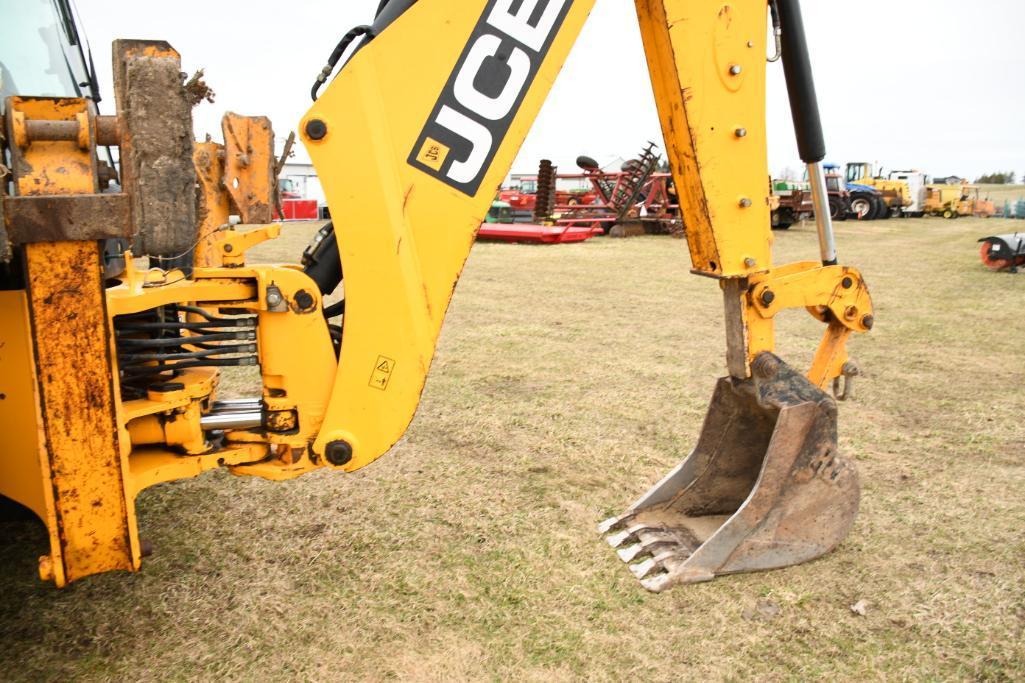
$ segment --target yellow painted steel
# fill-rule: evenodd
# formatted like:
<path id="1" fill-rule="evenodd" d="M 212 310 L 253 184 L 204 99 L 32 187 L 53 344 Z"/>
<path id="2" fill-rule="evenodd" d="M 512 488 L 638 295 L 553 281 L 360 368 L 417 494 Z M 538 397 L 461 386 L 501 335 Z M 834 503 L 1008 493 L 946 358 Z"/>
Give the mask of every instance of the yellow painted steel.
<path id="1" fill-rule="evenodd" d="M 199 198 L 197 204 L 198 234 L 194 257 L 196 267 L 216 267 L 222 265 L 219 243 L 225 233 L 219 229 L 229 224 L 230 208 L 230 199 L 225 185 L 224 164 L 224 146 L 214 142 L 195 143 L 193 157 L 198 183 L 197 193 Z"/>
<path id="2" fill-rule="evenodd" d="M 676 184 L 693 264 L 696 273 L 719 277 L 740 277 L 771 268 L 770 192 L 765 179 L 769 176 L 765 122 L 767 13 L 764 0 L 734 0 L 730 2 L 694 2 L 659 0 L 636 0 L 637 12 L 668 156 Z"/>
<path id="3" fill-rule="evenodd" d="M 48 490 L 44 515 L 50 537 L 51 552 L 40 558 L 40 576 L 61 586 L 78 578 L 106 571 L 136 569 L 141 563 L 133 501 L 126 495 L 128 445 L 120 440 L 110 344 L 106 334 L 106 312 L 100 243 L 64 241 L 24 245 L 22 257 L 27 286 L 25 291 L 36 384 L 33 402 L 37 407 L 39 477 Z M 92 194 L 98 190 L 92 103 L 84 99 L 54 99 L 12 97 L 7 100 L 13 145 L 10 149 L 17 196 Z M 80 127 L 77 141 L 30 141 L 25 120 L 76 121 Z"/>
<path id="4" fill-rule="evenodd" d="M 35 384 L 36 370 L 32 354 L 27 298 L 24 291 L 0 291 L 0 433 L 4 433 L 4 448 L 0 463 L 0 494 L 12 499 L 31 509 L 41 520 L 47 520 L 52 511 L 52 491 L 40 448 L 41 435 Z"/>
<path id="5" fill-rule="evenodd" d="M 244 224 L 269 223 L 273 218 L 273 208 L 270 199 L 273 195 L 275 178 L 274 171 L 274 137 L 270 120 L 265 117 L 247 117 L 229 112 L 222 117 L 222 129 L 224 137 L 224 186 Z"/>
<path id="6" fill-rule="evenodd" d="M 809 381 L 824 389 L 835 379 L 841 376 L 848 358 L 846 342 L 852 332 L 866 333 L 874 327 L 874 310 L 867 286 L 858 270 L 844 266 L 823 266 L 817 262 L 796 262 L 750 278 L 747 320 L 751 331 L 748 351 L 751 361 L 762 351 L 774 351 L 771 335 L 764 334 L 765 324 L 785 309 L 803 308 L 828 326 L 807 374 Z"/>
<path id="7" fill-rule="evenodd" d="M 475 194 L 468 196 L 406 162 L 488 4 L 484 1 L 421 0 L 354 56 L 303 119 L 300 131 L 323 185 L 333 217 L 345 276 L 346 307 L 340 363 L 323 429 L 312 447 L 320 455 L 329 442 L 344 441 L 353 448 L 353 457 L 343 468 L 352 471 L 368 464 L 384 453 L 401 437 L 416 410 L 448 304 L 475 235 L 592 6 L 593 0 L 570 2 L 567 16 Z M 305 133 L 306 123 L 314 119 L 325 122 L 328 134 L 318 142 Z M 446 152 L 438 145 L 426 146 L 418 158 L 429 163 Z"/>

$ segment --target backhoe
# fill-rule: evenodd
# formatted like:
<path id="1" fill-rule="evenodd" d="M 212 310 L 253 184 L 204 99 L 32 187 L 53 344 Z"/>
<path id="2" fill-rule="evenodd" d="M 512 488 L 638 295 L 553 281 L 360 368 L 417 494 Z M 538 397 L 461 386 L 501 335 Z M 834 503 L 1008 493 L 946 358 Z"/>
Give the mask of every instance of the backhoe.
<path id="1" fill-rule="evenodd" d="M 139 570 L 147 550 L 139 535 L 134 500 L 145 488 L 217 469 L 286 481 L 321 468 L 352 473 L 387 453 L 407 428 L 417 407 L 449 303 L 481 222 L 592 7 L 591 0 L 383 0 L 371 22 L 345 33 L 312 86 L 313 103 L 297 129 L 317 169 L 333 218 L 296 265 L 252 265 L 245 252 L 281 232 L 272 218 L 276 182 L 272 126 L 266 118 L 225 114 L 223 143 L 193 141 L 192 91 L 184 86 L 179 55 L 167 42 L 120 40 L 113 45 L 115 111 L 101 116 L 90 62 L 66 0 L 43 1 L 3 17 L 4 223 L 11 250 L 0 274 L 0 430 L 5 436 L 0 493 L 32 510 L 47 526 L 50 548 L 39 560 L 39 576 L 59 587 L 102 571 Z M 847 395 L 854 372 L 845 342 L 873 326 L 872 300 L 858 270 L 838 264 L 822 167 L 825 150 L 799 4 L 789 0 L 635 0 L 638 19 L 691 258 L 691 271 L 722 289 L 728 376 L 719 379 L 694 452 L 641 499 L 598 529 L 651 591 L 737 572 L 785 567 L 823 555 L 842 541 L 852 525 L 860 498 L 856 471 L 837 449 L 836 399 Z M 806 261 L 778 265 L 772 260 L 765 115 L 767 54 L 781 53 L 802 158 L 809 166 L 820 252 Z M 780 311 L 802 308 L 822 324 L 823 337 L 810 367 L 799 372 L 775 355 L 774 322 Z M 258 367 L 262 386 L 249 398 L 226 400 L 217 395 L 222 367 Z M 123 258 L 109 257 L 115 240 L 128 246 Z M 116 175 L 105 149 L 118 147 Z"/>

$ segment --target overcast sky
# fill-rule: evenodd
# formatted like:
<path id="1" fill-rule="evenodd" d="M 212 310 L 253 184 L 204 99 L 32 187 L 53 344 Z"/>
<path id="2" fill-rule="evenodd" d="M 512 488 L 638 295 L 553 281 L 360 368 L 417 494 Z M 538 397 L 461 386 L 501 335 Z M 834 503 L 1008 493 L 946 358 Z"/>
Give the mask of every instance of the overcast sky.
<path id="1" fill-rule="evenodd" d="M 1023 0 L 860 0 L 856 3 L 827 0 L 805 0 L 803 4 L 830 161 L 874 160 L 889 168 L 918 168 L 935 175 L 976 175 L 1002 169 L 1025 173 L 1025 8 Z M 369 23 L 379 1 L 252 0 L 242 3 L 181 0 L 172 3 L 76 0 L 108 100 L 100 107 L 106 114 L 113 111 L 109 48 L 114 37 L 166 39 L 183 55 L 184 70 L 206 69 L 207 80 L 217 93 L 216 105 L 203 104 L 195 111 L 197 138 L 210 131 L 219 140 L 219 122 L 222 111 L 270 115 L 281 138 L 294 127 L 308 106 L 310 85 L 341 35 L 355 25 Z M 589 154 L 601 161 L 635 154 L 646 139 L 662 143 L 632 2 L 628 0 L 597 0 L 594 12 L 514 166 L 514 171 L 531 172 L 543 156 L 568 170 L 578 154 Z M 770 169 L 775 173 L 799 166 L 780 66 L 770 64 L 769 97 Z"/>

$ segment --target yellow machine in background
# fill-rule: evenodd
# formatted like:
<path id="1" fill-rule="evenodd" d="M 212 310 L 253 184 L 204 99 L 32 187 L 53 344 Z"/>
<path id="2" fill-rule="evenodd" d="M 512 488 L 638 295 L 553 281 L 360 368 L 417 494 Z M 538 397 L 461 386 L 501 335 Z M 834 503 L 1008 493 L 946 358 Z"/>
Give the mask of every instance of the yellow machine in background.
<path id="1" fill-rule="evenodd" d="M 996 212 L 995 202 L 980 197 L 980 187 L 971 185 L 966 182 L 958 185 L 943 185 L 935 184 L 926 186 L 925 214 L 933 216 L 941 216 L 948 219 L 953 219 L 963 216 L 973 216 L 987 218 L 992 217 Z"/>
<path id="2" fill-rule="evenodd" d="M 860 185 L 873 188 L 878 191 L 887 211 L 879 217 L 899 217 L 904 209 L 911 207 L 915 203 L 909 184 L 905 181 L 882 177 L 873 173 L 872 165 L 866 162 L 853 162 L 846 165 L 846 180 L 849 185 Z"/>
<path id="3" fill-rule="evenodd" d="M 316 166 L 337 224 L 322 231 L 299 265 L 248 265 L 245 250 L 279 234 L 270 214 L 274 173 L 269 121 L 227 114 L 223 143 L 192 144 L 188 91 L 181 86 L 179 56 L 166 44 L 122 40 L 114 45 L 116 116 L 99 116 L 88 98 L 10 97 L 5 104 L 6 143 L 12 170 L 12 194 L 2 201 L 13 250 L 0 293 L 0 429 L 10 436 L 0 467 L 0 493 L 34 510 L 50 531 L 50 552 L 40 559 L 40 575 L 60 586 L 97 572 L 139 569 L 144 551 L 137 529 L 134 498 L 148 486 L 227 466 L 233 473 L 283 481 L 323 467 L 351 472 L 376 460 L 400 438 L 415 413 L 454 286 L 489 207 L 594 1 L 394 0 L 382 4 L 374 23 L 345 35 L 313 88 L 314 99 L 339 63 L 341 69 L 300 123 L 300 135 Z M 836 401 L 824 392 L 856 374 L 845 349 L 850 333 L 871 330 L 874 312 L 865 284 L 857 270 L 837 264 L 822 167 L 825 152 L 797 1 L 636 0 L 638 17 L 695 273 L 717 281 L 724 295 L 728 376 L 719 381 L 695 452 L 636 504 L 599 528 L 646 587 L 654 591 L 727 573 L 787 566 L 825 554 L 845 537 L 857 512 L 857 475 L 836 450 Z M 765 123 L 767 9 L 778 29 L 798 137 L 816 201 L 821 254 L 815 260 L 779 265 L 772 261 Z M 825 326 L 811 369 L 799 374 L 775 356 L 774 317 L 790 308 L 805 309 Z M 218 400 L 219 367 L 257 366 L 263 382 L 258 396 L 236 401 Z M 120 146 L 121 192 L 102 191 L 98 148 Z M 132 238 L 136 253 L 104 276 L 103 239 Z M 343 281 L 344 302 L 324 303 Z M 135 265 L 138 255 L 150 256 L 150 268 Z"/>

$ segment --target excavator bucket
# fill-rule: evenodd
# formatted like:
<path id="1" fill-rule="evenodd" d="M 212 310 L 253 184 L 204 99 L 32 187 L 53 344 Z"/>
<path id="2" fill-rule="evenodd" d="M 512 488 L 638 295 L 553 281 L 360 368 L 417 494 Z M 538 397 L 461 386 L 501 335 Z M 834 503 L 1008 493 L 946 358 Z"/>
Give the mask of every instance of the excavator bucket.
<path id="1" fill-rule="evenodd" d="M 646 589 L 659 592 L 678 584 L 708 581 L 719 575 L 780 568 L 814 559 L 834 549 L 848 534 L 858 510 L 860 491 L 856 470 L 838 454 L 836 401 L 773 355 L 765 352 L 753 362 L 751 379 L 722 378 L 718 383 L 696 447 L 688 457 L 622 515 L 605 521 L 598 528 Z"/>

